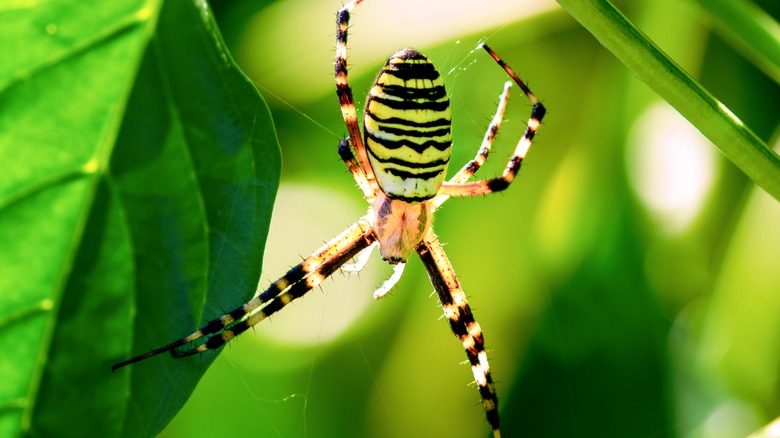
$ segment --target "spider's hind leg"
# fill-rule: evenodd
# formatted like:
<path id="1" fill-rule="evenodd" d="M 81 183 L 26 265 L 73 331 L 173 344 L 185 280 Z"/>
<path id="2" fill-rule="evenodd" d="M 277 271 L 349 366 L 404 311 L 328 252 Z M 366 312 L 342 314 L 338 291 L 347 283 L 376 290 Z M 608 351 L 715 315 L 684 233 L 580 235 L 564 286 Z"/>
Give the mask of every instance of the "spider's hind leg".
<path id="1" fill-rule="evenodd" d="M 491 149 L 493 142 L 503 120 L 512 83 L 511 81 L 507 81 L 504 85 L 503 90 L 499 97 L 499 103 L 495 113 L 486 131 L 481 145 L 474 159 L 470 161 L 453 176 L 448 182 L 451 183 L 465 183 L 477 172 L 487 159 Z"/>
<path id="2" fill-rule="evenodd" d="M 340 141 L 338 148 L 339 155 L 352 175 L 362 192 L 366 200 L 371 204 L 375 198 L 375 192 L 372 188 L 371 184 L 368 179 L 366 173 L 360 165 L 352 151 L 350 136 Z"/>
<path id="3" fill-rule="evenodd" d="M 495 113 L 486 131 L 481 145 L 475 157 L 467 163 L 451 178 L 446 182 L 451 185 L 466 183 L 481 167 L 487 159 L 503 119 L 512 85 L 512 81 L 507 81 L 504 85 L 503 90 L 499 97 L 499 102 Z M 451 195 L 437 195 L 432 202 L 434 211 L 440 207 Z"/>
<path id="4" fill-rule="evenodd" d="M 546 113 L 546 109 L 529 88 L 509 66 L 491 49 L 486 44 L 481 45 L 488 53 L 507 73 L 510 77 L 520 88 L 533 105 L 530 118 L 527 123 L 526 130 L 518 142 L 513 153 L 500 177 L 467 183 L 456 182 L 445 182 L 442 186 L 438 196 L 472 196 L 488 194 L 506 189 L 514 180 L 529 149 Z"/>
<path id="5" fill-rule="evenodd" d="M 376 178 L 370 166 L 369 159 L 363 141 L 362 135 L 358 121 L 352 90 L 348 80 L 347 57 L 347 44 L 350 13 L 363 0 L 353 0 L 345 5 L 337 14 L 336 50 L 335 63 L 335 74 L 336 90 L 345 124 L 357 157 L 358 167 L 362 169 L 368 189 L 364 188 L 364 184 L 358 181 L 367 199 L 375 193 L 378 189 Z"/>

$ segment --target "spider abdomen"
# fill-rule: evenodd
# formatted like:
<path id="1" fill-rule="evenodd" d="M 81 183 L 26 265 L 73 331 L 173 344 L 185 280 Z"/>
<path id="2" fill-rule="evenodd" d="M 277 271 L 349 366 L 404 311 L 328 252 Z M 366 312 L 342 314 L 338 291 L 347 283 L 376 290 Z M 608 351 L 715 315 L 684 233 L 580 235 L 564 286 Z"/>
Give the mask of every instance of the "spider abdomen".
<path id="1" fill-rule="evenodd" d="M 367 98 L 364 118 L 365 144 L 371 166 L 380 187 L 389 198 L 410 202 L 420 202 L 435 196 L 444 180 L 451 153 L 451 112 L 449 100 L 441 77 L 431 62 L 423 55 L 412 49 L 404 49 L 392 55 L 380 72 Z"/>

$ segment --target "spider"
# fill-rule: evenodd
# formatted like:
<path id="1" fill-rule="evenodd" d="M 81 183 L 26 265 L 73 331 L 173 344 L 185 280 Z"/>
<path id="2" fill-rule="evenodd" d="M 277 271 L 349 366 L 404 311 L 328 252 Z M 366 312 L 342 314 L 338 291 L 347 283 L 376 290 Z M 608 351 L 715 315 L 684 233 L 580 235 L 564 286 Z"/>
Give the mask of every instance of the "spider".
<path id="1" fill-rule="evenodd" d="M 494 138 L 502 121 L 512 82 L 507 81 L 499 98 L 498 107 L 475 157 L 448 180 L 444 181 L 451 153 L 451 113 L 449 101 L 441 76 L 425 56 L 413 49 L 404 49 L 392 55 L 379 73 L 367 97 L 364 112 L 364 127 L 361 133 L 347 71 L 347 40 L 350 12 L 364 0 L 353 0 L 338 11 L 335 69 L 336 89 L 348 134 L 339 144 L 338 153 L 370 205 L 368 213 L 245 304 L 207 323 L 204 327 L 181 339 L 114 365 L 113 370 L 168 351 L 175 357 L 184 357 L 220 347 L 320 284 L 326 278 L 356 258 L 356 265 L 377 245 L 383 259 L 394 266 L 394 275 L 373 294 L 376 299 L 382 297 L 400 277 L 404 264 L 413 252 L 417 252 L 426 269 L 452 331 L 463 345 L 482 399 L 487 420 L 495 438 L 500 438 L 498 401 L 485 349 L 482 331 L 475 319 L 454 271 L 431 225 L 432 214 L 450 197 L 483 195 L 506 189 L 513 181 L 547 110 L 514 71 L 485 44 L 481 45 L 520 88 L 532 104 L 531 117 L 501 177 L 473 182 L 468 181 L 487 159 Z M 206 339 L 188 347 L 178 348 L 202 338 Z"/>

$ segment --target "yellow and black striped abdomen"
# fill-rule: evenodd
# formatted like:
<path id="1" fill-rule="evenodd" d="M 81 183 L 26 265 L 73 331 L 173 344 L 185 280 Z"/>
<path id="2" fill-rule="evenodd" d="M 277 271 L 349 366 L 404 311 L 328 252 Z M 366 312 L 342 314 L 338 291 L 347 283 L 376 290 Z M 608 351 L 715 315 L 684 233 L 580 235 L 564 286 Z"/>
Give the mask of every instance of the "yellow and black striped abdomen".
<path id="1" fill-rule="evenodd" d="M 412 49 L 405 49 L 393 55 L 381 70 L 367 98 L 364 119 L 365 143 L 371 165 L 380 187 L 388 197 L 409 202 L 419 202 L 434 197 L 444 180 L 451 153 L 451 109 L 442 78 L 431 62 L 423 55 Z"/>

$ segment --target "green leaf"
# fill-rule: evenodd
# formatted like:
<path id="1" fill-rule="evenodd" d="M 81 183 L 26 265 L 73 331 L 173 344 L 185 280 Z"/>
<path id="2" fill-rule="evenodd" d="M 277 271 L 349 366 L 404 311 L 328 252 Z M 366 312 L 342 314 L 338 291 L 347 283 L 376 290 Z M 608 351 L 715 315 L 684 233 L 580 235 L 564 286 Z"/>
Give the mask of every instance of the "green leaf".
<path id="1" fill-rule="evenodd" d="M 721 152 L 755 182 L 775 198 L 780 200 L 780 156 L 772 150 L 731 112 L 664 53 L 607 0 L 557 0 L 561 5 L 641 80 L 668 102 L 719 148 Z"/>
<path id="2" fill-rule="evenodd" d="M 0 105 L 0 351 L 0 436 L 125 436 L 154 435 L 162 429 L 186 401 L 214 354 L 183 362 L 161 356 L 112 374 L 110 365 L 186 334 L 206 319 L 254 294 L 280 168 L 278 143 L 267 107 L 247 78 L 238 69 L 225 49 L 206 3 L 195 1 L 147 2 L 126 0 L 96 4 L 73 1 L 11 5 L 0 11 Z"/>

